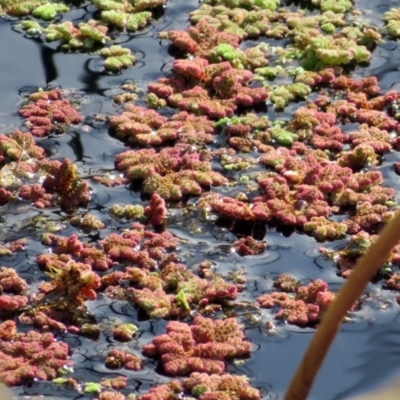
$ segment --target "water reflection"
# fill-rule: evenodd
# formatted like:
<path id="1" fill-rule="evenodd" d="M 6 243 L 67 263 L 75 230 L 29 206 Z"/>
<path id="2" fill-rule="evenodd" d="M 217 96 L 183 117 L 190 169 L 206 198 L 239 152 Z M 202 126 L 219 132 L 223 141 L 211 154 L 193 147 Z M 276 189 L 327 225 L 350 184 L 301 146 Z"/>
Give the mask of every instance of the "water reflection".
<path id="1" fill-rule="evenodd" d="M 380 384 L 389 376 L 396 372 L 395 371 L 399 372 L 400 346 L 400 320 L 397 318 L 390 323 L 371 328 L 368 334 L 368 339 L 366 343 L 366 350 L 362 351 L 359 357 L 359 362 L 355 367 L 348 369 L 349 374 L 355 372 L 362 377 L 358 379 L 356 384 L 349 389 L 341 392 L 333 400 L 341 400 L 353 395 L 376 388 Z"/>

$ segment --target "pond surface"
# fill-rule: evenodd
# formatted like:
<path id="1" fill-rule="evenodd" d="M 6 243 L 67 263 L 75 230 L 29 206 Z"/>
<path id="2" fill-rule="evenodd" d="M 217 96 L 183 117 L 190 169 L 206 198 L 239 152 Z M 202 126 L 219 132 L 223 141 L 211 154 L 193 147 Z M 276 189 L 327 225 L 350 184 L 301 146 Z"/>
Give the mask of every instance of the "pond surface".
<path id="1" fill-rule="evenodd" d="M 97 58 L 86 54 L 66 54 L 57 50 L 56 46 L 39 40 L 26 38 L 15 27 L 17 20 L 0 20 L 0 47 L 2 54 L 0 61 L 0 131 L 6 133 L 22 126 L 22 120 L 17 113 L 25 95 L 40 87 L 59 87 L 79 93 L 81 100 L 79 110 L 86 118 L 83 124 L 63 135 L 38 139 L 38 143 L 45 148 L 52 159 L 69 158 L 77 165 L 82 176 L 93 176 L 114 168 L 114 156 L 128 148 L 123 143 L 110 135 L 107 125 L 95 122 L 95 114 L 118 114 L 120 109 L 112 101 L 122 83 L 134 81 L 139 89 L 139 101 L 144 101 L 147 85 L 155 81 L 171 69 L 172 61 L 168 41 L 159 39 L 157 33 L 171 29 L 185 29 L 188 25 L 188 13 L 198 7 L 197 1 L 169 1 L 162 16 L 143 31 L 133 35 L 122 35 L 119 41 L 135 53 L 137 64 L 116 75 L 103 72 Z M 259 233 L 258 240 L 267 240 L 268 250 L 261 255 L 243 257 L 231 252 L 230 244 L 236 239 L 235 235 L 212 221 L 204 224 L 201 233 L 193 233 L 199 223 L 196 213 L 182 219 L 178 214 L 169 219 L 168 228 L 172 233 L 186 241 L 179 249 L 179 255 L 189 268 L 204 259 L 215 260 L 221 273 L 245 269 L 247 281 L 243 299 L 250 301 L 271 288 L 271 279 L 283 272 L 290 273 L 305 282 L 320 278 L 329 283 L 331 291 L 338 290 L 343 281 L 337 274 L 331 262 L 323 258 L 318 251 L 320 244 L 310 237 L 297 233 L 287 236 L 273 229 Z M 371 284 L 368 290 L 372 297 L 355 315 L 352 323 L 344 324 L 318 377 L 310 399 L 338 400 L 346 398 L 378 383 L 400 366 L 398 362 L 400 350 L 400 309 L 391 294 L 378 291 L 379 285 Z M 261 324 L 251 325 L 243 315 L 241 322 L 245 324 L 246 337 L 253 343 L 254 353 L 244 364 L 229 365 L 229 372 L 248 375 L 253 386 L 260 389 L 265 400 L 282 398 L 300 360 L 311 339 L 314 329 L 280 324 L 275 335 L 269 335 Z M 9 204 L 0 208 L 2 240 L 6 241 L 25 236 L 31 239 L 25 250 L 17 255 L 2 257 L 1 264 L 13 267 L 33 285 L 45 277 L 35 269 L 35 256 L 46 251 L 29 223 L 40 214 L 62 223 L 66 214 L 56 209 L 40 211 L 32 207 Z M 117 344 L 106 330 L 101 340 L 96 342 L 67 333 L 59 336 L 71 346 L 75 373 L 82 381 L 98 381 L 103 375 L 116 376 L 104 367 L 101 355 Z M 117 320 L 138 323 L 140 333 L 130 346 L 137 350 L 155 336 L 164 332 L 166 322 L 161 320 L 144 321 L 135 309 L 124 301 L 111 300 L 101 295 L 89 308 L 98 321 Z M 109 188 L 93 183 L 93 191 L 89 206 L 90 212 L 107 224 L 107 229 L 91 235 L 85 235 L 87 241 L 97 241 L 114 231 L 123 229 L 124 225 L 111 222 L 107 210 L 113 203 L 128 204 L 142 202 L 140 195 L 126 186 Z M 400 47 L 396 41 L 388 41 L 376 47 L 369 67 L 357 68 L 354 74 L 358 77 L 373 75 L 377 76 L 383 92 L 393 89 L 400 90 Z M 94 397 L 78 394 L 74 390 L 44 382 L 35 381 L 13 389 L 17 397 L 37 399 L 39 394 L 49 399 L 85 399 Z M 143 371 L 127 373 L 130 392 L 142 393 L 154 383 L 166 382 L 167 378 L 157 373 L 155 362 L 148 360 Z M 355 7 L 370 11 L 370 24 L 382 25 L 381 15 L 392 7 L 400 7 L 400 1 L 392 1 L 356 0 Z M 399 200 L 400 183 L 390 166 L 400 160 L 398 152 L 388 154 L 377 169 L 383 172 L 386 184 L 396 189 Z M 64 14 L 64 20 L 86 20 L 91 13 L 90 6 Z M 61 233 L 65 236 L 76 233 L 77 229 L 68 225 Z M 327 244 L 331 249 L 343 246 L 345 240 Z M 261 311 L 259 317 L 264 324 L 269 318 L 267 312 Z"/>

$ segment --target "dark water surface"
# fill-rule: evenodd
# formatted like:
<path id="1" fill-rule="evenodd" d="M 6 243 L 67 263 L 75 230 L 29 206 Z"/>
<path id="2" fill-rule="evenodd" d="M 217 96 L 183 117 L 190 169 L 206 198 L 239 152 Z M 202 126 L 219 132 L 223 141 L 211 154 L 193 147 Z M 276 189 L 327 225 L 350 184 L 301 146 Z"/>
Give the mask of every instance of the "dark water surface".
<path id="1" fill-rule="evenodd" d="M 23 95 L 38 87 L 55 86 L 81 92 L 83 101 L 79 111 L 87 117 L 85 129 L 79 128 L 63 136 L 38 140 L 54 158 L 68 157 L 77 164 L 82 175 L 91 176 L 114 167 L 114 155 L 126 149 L 123 144 L 110 136 L 105 124 L 93 123 L 92 115 L 118 113 L 112 101 L 118 86 L 131 80 L 138 84 L 144 98 L 147 84 L 159 78 L 170 68 L 172 58 L 168 52 L 168 43 L 157 38 L 158 31 L 187 28 L 187 13 L 199 6 L 196 1 L 175 0 L 168 3 L 164 16 L 145 31 L 131 37 L 122 37 L 121 41 L 134 52 L 138 60 L 137 65 L 116 76 L 102 73 L 97 58 L 82 54 L 65 54 L 56 52 L 54 47 L 28 38 L 10 28 L 11 21 L 0 21 L 0 131 L 6 133 L 19 126 L 22 121 L 16 113 Z M 386 296 L 371 285 L 370 299 L 354 319 L 354 323 L 343 326 L 321 371 L 310 398 L 317 400 L 339 400 L 379 382 L 400 366 L 400 308 L 390 300 L 385 310 L 377 307 Z M 318 254 L 318 245 L 313 238 L 297 234 L 288 237 L 276 232 L 268 232 L 266 238 L 270 249 L 263 255 L 243 258 L 227 250 L 235 237 L 225 229 L 216 227 L 213 222 L 202 227 L 202 233 L 193 233 L 198 223 L 195 213 L 184 224 L 172 223 L 169 227 L 174 234 L 189 241 L 181 247 L 180 255 L 189 267 L 205 258 L 217 260 L 223 272 L 246 269 L 247 283 L 246 294 L 254 299 L 271 286 L 273 277 L 282 272 L 288 272 L 305 281 L 320 278 L 328 282 L 333 290 L 340 288 L 343 279 L 337 277 L 333 265 Z M 277 329 L 277 334 L 270 337 L 262 327 L 269 317 L 261 310 L 251 324 L 244 314 L 242 320 L 246 327 L 246 336 L 254 343 L 254 352 L 247 362 L 229 367 L 229 371 L 243 373 L 250 377 L 252 385 L 262 390 L 265 399 L 281 399 L 312 336 L 313 330 L 281 325 Z M 76 376 L 85 381 L 99 381 L 102 375 L 117 376 L 104 367 L 102 354 L 117 344 L 106 329 L 105 340 L 94 342 L 66 333 L 63 338 L 72 346 Z M 388 42 L 378 46 L 373 55 L 370 67 L 356 69 L 356 76 L 377 75 L 383 91 L 393 88 L 400 90 L 400 48 L 397 42 Z M 107 207 L 116 202 L 124 204 L 140 202 L 139 196 L 124 187 L 108 189 L 100 185 L 93 184 L 93 196 L 90 205 L 91 212 L 105 222 L 109 222 Z M 6 205 L 0 212 L 4 222 L 1 228 L 1 240 L 30 234 L 28 221 L 41 213 L 31 208 L 20 209 Z M 137 312 L 125 303 L 101 298 L 91 311 L 100 321 L 137 321 Z M 23 255 L 1 258 L 2 265 L 14 266 L 24 279 L 37 280 L 43 274 L 33 267 L 36 255 L 45 251 L 45 247 L 35 243 L 29 245 Z M 41 394 L 50 398 L 90 398 L 63 387 L 43 382 L 35 382 L 13 390 L 19 396 L 35 396 Z M 123 372 L 128 376 L 130 385 L 128 393 L 140 393 L 155 382 L 165 382 L 166 378 L 155 373 L 153 363 L 149 361 L 142 372 Z M 400 1 L 357 0 L 354 7 L 370 10 L 370 23 L 381 24 L 381 15 L 390 8 L 400 6 Z M 165 321 L 140 321 L 140 336 L 128 346 L 137 351 L 154 336 L 164 332 Z M 384 173 L 386 183 L 400 191 L 400 182 L 389 166 L 400 159 L 399 153 L 391 153 L 379 168 Z M 62 224 L 63 214 L 46 209 L 45 214 Z M 106 229 L 99 234 L 104 238 L 110 231 Z M 66 229 L 62 235 L 69 235 L 75 231 Z M 77 13 L 73 18 L 85 18 L 84 14 Z M 339 246 L 340 242 L 329 245 Z"/>

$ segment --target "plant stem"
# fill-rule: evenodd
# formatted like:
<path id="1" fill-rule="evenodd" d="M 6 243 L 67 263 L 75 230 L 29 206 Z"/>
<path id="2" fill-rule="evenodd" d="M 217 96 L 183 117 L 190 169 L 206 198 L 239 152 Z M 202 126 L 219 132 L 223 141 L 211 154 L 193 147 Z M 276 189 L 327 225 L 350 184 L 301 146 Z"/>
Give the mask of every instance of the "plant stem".
<path id="1" fill-rule="evenodd" d="M 395 216 L 388 222 L 382 230 L 377 240 L 371 246 L 367 254 L 358 260 L 354 269 L 340 291 L 336 298 L 329 307 L 320 324 L 297 370 L 285 395 L 284 400 L 305 400 L 312 386 L 313 382 L 343 320 L 347 312 L 359 298 L 363 292 L 366 286 L 386 260 L 392 249 L 400 240 L 400 212 L 397 212 Z"/>

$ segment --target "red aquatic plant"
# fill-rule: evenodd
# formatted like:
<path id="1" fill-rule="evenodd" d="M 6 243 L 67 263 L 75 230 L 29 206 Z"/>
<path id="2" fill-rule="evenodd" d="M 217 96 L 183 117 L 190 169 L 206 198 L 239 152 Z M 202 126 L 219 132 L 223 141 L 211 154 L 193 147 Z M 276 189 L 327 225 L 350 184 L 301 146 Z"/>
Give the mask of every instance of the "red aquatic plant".
<path id="1" fill-rule="evenodd" d="M 37 208 L 47 208 L 53 206 L 53 198 L 52 194 L 46 192 L 44 188 L 38 183 L 31 186 L 26 184 L 21 186 L 19 190 L 19 196 L 23 199 L 31 201 Z"/>
<path id="2" fill-rule="evenodd" d="M 0 255 L 6 256 L 9 255 L 13 254 L 24 249 L 29 239 L 23 238 L 22 239 L 18 239 L 13 241 L 7 242 L 0 242 Z"/>
<path id="3" fill-rule="evenodd" d="M 345 135 L 338 126 L 332 126 L 324 122 L 323 124 L 316 126 L 311 136 L 310 141 L 311 144 L 314 148 L 324 150 L 338 151 L 342 150 L 342 146 L 348 139 L 348 135 Z"/>
<path id="4" fill-rule="evenodd" d="M 2 294 L 4 295 L 0 295 L 0 310 L 3 312 L 12 312 L 17 311 L 22 309 L 28 304 L 29 300 L 28 296 L 22 295 L 10 295 Z"/>
<path id="5" fill-rule="evenodd" d="M 248 236 L 244 238 L 241 238 L 233 243 L 233 246 L 235 250 L 238 254 L 242 256 L 251 255 L 255 255 L 262 254 L 264 251 L 267 245 L 265 242 L 260 242 L 256 240 L 250 236 Z"/>
<path id="6" fill-rule="evenodd" d="M 328 285 L 320 279 L 310 283 L 306 286 L 300 286 L 298 282 L 286 274 L 281 274 L 273 284 L 286 292 L 275 292 L 263 295 L 257 298 L 257 302 L 261 307 L 278 309 L 275 313 L 275 318 L 279 320 L 283 320 L 291 324 L 302 326 L 318 323 L 329 305 L 333 300 L 335 296 L 332 292 L 328 291 Z"/>
<path id="7" fill-rule="evenodd" d="M 121 342 L 127 342 L 131 340 L 132 338 L 136 333 L 138 329 L 136 325 L 132 324 L 123 324 L 114 328 L 112 334 L 114 339 Z"/>
<path id="8" fill-rule="evenodd" d="M 186 86 L 185 80 L 181 77 L 170 77 L 168 78 L 164 77 L 155 82 L 148 84 L 148 89 L 149 93 L 152 93 L 161 98 L 167 98 L 175 93 L 179 93 L 185 90 Z"/>
<path id="9" fill-rule="evenodd" d="M 105 252 L 112 260 L 121 262 L 125 261 L 129 261 L 143 268 L 152 269 L 156 264 L 156 260 L 159 261 L 164 255 L 166 251 L 175 249 L 180 241 L 168 231 L 164 231 L 161 233 L 157 233 L 145 230 L 145 226 L 135 222 L 128 231 L 126 231 L 121 235 L 115 234 L 111 234 L 100 242 L 103 247 Z M 138 247 L 142 248 L 139 251 Z"/>
<path id="10" fill-rule="evenodd" d="M 196 57 L 192 59 L 178 59 L 174 60 L 173 65 L 173 70 L 178 74 L 187 79 L 200 81 L 205 79 L 206 75 L 205 68 L 208 64 L 207 60 L 202 58 Z"/>
<path id="11" fill-rule="evenodd" d="M 173 399 L 180 395 L 183 391 L 182 383 L 176 380 L 172 380 L 165 384 L 153 387 L 149 389 L 148 393 L 140 395 L 139 400 L 154 400 Z"/>
<path id="12" fill-rule="evenodd" d="M 105 361 L 105 366 L 110 369 L 118 369 L 125 368 L 129 370 L 137 371 L 142 368 L 142 361 L 139 357 L 132 353 L 127 352 L 117 349 L 112 349 L 107 355 Z"/>
<path id="13" fill-rule="evenodd" d="M 274 287 L 280 289 L 285 292 L 292 292 L 292 293 L 296 292 L 297 286 L 298 288 L 298 283 L 296 279 L 293 277 L 287 274 L 281 274 L 275 278 L 273 285 Z"/>
<path id="14" fill-rule="evenodd" d="M 119 389 L 123 389 L 127 387 L 128 386 L 127 377 L 125 376 L 118 376 L 114 378 L 103 378 L 101 382 L 100 383 L 102 387 L 108 388 Z M 113 392 L 109 392 L 115 395 L 117 394 Z M 114 398 L 116 397 L 111 397 Z"/>
<path id="15" fill-rule="evenodd" d="M 34 379 L 47 380 L 51 380 L 57 377 L 59 368 L 73 364 L 69 357 L 69 348 L 67 344 L 61 341 L 55 341 L 53 334 L 49 333 L 42 334 L 34 331 L 26 333 L 17 332 L 15 321 L 8 320 L 0 324 L 0 350 L 2 361 L 2 365 L 0 369 L 0 377 L 3 382 L 10 386 L 19 386 L 26 382 Z"/>
<path id="16" fill-rule="evenodd" d="M 69 237 L 58 236 L 54 234 L 49 234 L 42 238 L 42 243 L 49 246 L 53 246 L 52 251 L 55 254 L 67 254 L 75 256 L 78 256 L 83 248 L 83 244 L 75 234 L 68 236 Z M 52 255 L 48 255 L 48 257 L 52 258 Z M 67 261 L 66 259 L 61 261 Z M 44 254 L 44 258 L 46 258 Z"/>
<path id="17" fill-rule="evenodd" d="M 400 291 L 400 273 L 394 273 L 390 278 L 385 281 L 384 285 L 385 287 L 393 290 Z"/>
<path id="18" fill-rule="evenodd" d="M 252 72 L 248 70 L 243 70 L 231 68 L 225 70 L 217 75 L 214 71 L 214 77 L 212 80 L 212 87 L 223 96 L 230 97 L 240 91 L 244 85 L 248 84 L 252 80 L 253 76 Z"/>
<path id="19" fill-rule="evenodd" d="M 113 391 L 109 391 L 107 390 L 100 393 L 98 398 L 94 399 L 97 400 L 125 400 L 128 398 L 121 393 L 120 393 Z"/>
<path id="20" fill-rule="evenodd" d="M 361 143 L 351 150 L 341 155 L 337 161 L 340 166 L 352 168 L 354 170 L 359 170 L 364 167 L 371 165 L 375 165 L 378 163 L 377 156 L 373 147 L 366 143 Z"/>
<path id="21" fill-rule="evenodd" d="M 211 144 L 214 140 L 214 127 L 215 123 L 206 116 L 197 116 L 189 114 L 185 111 L 175 114 L 172 118 L 172 120 L 178 120 L 183 122 L 182 126 L 178 129 L 178 139 L 177 143 L 182 145 L 188 144 L 201 147 L 205 144 Z"/>
<path id="22" fill-rule="evenodd" d="M 19 192 L 19 196 L 24 199 L 32 201 L 38 208 L 52 207 L 56 202 L 63 208 L 68 210 L 80 206 L 86 206 L 89 200 L 89 187 L 86 181 L 80 179 L 76 167 L 69 159 L 65 159 L 61 162 L 56 160 L 52 161 L 42 161 L 39 166 L 47 173 L 42 184 L 36 183 L 32 185 L 25 184 L 20 187 Z"/>
<path id="23" fill-rule="evenodd" d="M 370 127 L 366 124 L 361 124 L 357 131 L 349 132 L 349 140 L 353 146 L 357 146 L 363 143 L 368 145 L 372 147 L 376 153 L 381 154 L 390 151 L 392 148 L 392 144 L 391 146 L 392 139 L 389 133 L 385 130 L 381 130 L 375 127 Z"/>
<path id="24" fill-rule="evenodd" d="M 158 83 L 149 85 L 149 91 L 159 97 L 166 99 L 168 104 L 181 110 L 196 113 L 201 113 L 213 119 L 219 119 L 232 116 L 238 105 L 249 107 L 264 102 L 268 97 L 268 91 L 263 87 L 254 88 L 249 86 L 254 74 L 249 70 L 241 68 L 233 68 L 229 62 L 222 62 L 215 64 L 211 64 L 203 58 L 199 57 L 188 59 L 179 59 L 174 61 L 173 70 L 181 79 L 179 89 L 176 84 L 176 80 L 171 82 L 171 78 L 162 78 Z"/>
<path id="25" fill-rule="evenodd" d="M 142 149 L 137 151 L 129 150 L 119 154 L 116 158 L 116 166 L 118 170 L 122 170 L 127 177 L 132 180 L 143 180 L 143 191 L 148 194 L 157 193 L 164 199 L 169 200 L 179 200 L 185 195 L 199 195 L 202 191 L 202 187 L 219 186 L 227 183 L 229 181 L 220 174 L 212 170 L 210 162 L 201 160 L 201 155 L 189 147 L 176 147 L 164 148 L 158 153 L 153 149 Z"/>
<path id="26" fill-rule="evenodd" d="M 16 161 L 24 161 L 39 160 L 43 158 L 45 154 L 44 149 L 36 145 L 34 138 L 31 133 L 27 132 L 22 132 L 17 130 L 8 135 L 0 134 L 0 163 L 2 164 L 9 160 Z"/>
<path id="27" fill-rule="evenodd" d="M 166 140 L 170 140 L 175 138 L 173 133 L 165 129 L 159 129 L 167 122 L 167 118 L 162 116 L 154 110 L 144 108 L 127 103 L 122 114 L 114 116 L 110 116 L 108 120 L 111 128 L 115 131 L 118 138 L 125 140 L 132 144 L 138 143 L 141 144 L 154 144 L 158 145 L 162 143 Z M 175 128 L 175 131 L 179 128 Z"/>
<path id="28" fill-rule="evenodd" d="M 193 54 L 197 51 L 198 47 L 198 45 L 196 41 L 192 39 L 188 32 L 184 31 L 170 30 L 168 32 L 168 39 L 178 48 L 183 51 Z"/>
<path id="29" fill-rule="evenodd" d="M 204 373 L 194 372 L 190 376 L 190 377 L 183 380 L 183 388 L 195 396 L 199 396 L 199 400 L 228 400 L 233 397 L 238 400 L 261 400 L 261 393 L 256 389 L 251 387 L 246 376 L 233 375 L 229 374 L 217 375 L 214 374 L 210 375 Z"/>
<path id="30" fill-rule="evenodd" d="M 329 220 L 324 217 L 312 217 L 309 221 L 305 222 L 303 226 L 305 232 L 308 232 L 314 236 L 318 241 L 322 242 L 328 240 L 332 240 L 343 237 L 347 230 L 347 224 Z"/>
<path id="31" fill-rule="evenodd" d="M 335 71 L 331 68 L 327 68 L 319 71 L 306 71 L 302 72 L 296 76 L 294 82 L 299 83 L 303 83 L 311 87 L 315 87 L 319 85 L 326 85 L 331 83 L 335 81 Z"/>
<path id="32" fill-rule="evenodd" d="M 171 261 L 169 262 L 161 263 L 160 273 L 156 274 L 150 270 L 133 267 L 126 267 L 126 277 L 136 288 L 131 290 L 132 298 L 150 317 L 159 317 L 184 316 L 190 313 L 191 309 L 197 306 L 200 312 L 207 312 L 210 308 L 219 309 L 224 304 L 236 298 L 238 290 L 240 289 L 238 285 L 228 283 L 221 277 L 214 277 L 209 273 L 210 280 L 202 279 L 186 268 L 185 265 Z"/>
<path id="33" fill-rule="evenodd" d="M 93 270 L 98 271 L 105 271 L 112 267 L 115 263 L 110 257 L 101 250 L 96 248 L 86 243 L 84 243 L 82 248 L 79 253 L 79 259 L 83 261 L 83 263 L 90 265 Z"/>
<path id="34" fill-rule="evenodd" d="M 48 270 L 55 266 L 58 269 L 62 269 L 73 259 L 90 266 L 93 270 L 100 271 L 108 270 L 111 266 L 119 262 L 123 262 L 128 261 L 143 268 L 154 268 L 159 261 L 161 264 L 166 257 L 174 255 L 166 253 L 176 247 L 179 240 L 166 230 L 161 233 L 156 233 L 145 229 L 145 226 L 135 222 L 130 228 L 120 235 L 113 233 L 107 236 L 99 243 L 102 247 L 101 249 L 88 243 L 80 241 L 76 235 L 72 235 L 68 237 L 64 237 L 53 234 L 47 234 L 43 236 L 42 243 L 48 246 L 52 246 L 52 254 L 43 254 L 37 257 L 38 264 L 43 268 Z"/>
<path id="35" fill-rule="evenodd" d="M 19 115 L 26 118 L 26 125 L 34 136 L 38 136 L 40 137 L 48 135 L 51 133 L 60 133 L 65 131 L 71 124 L 77 124 L 85 118 L 78 113 L 77 109 L 66 99 L 63 99 L 63 94 L 61 90 L 56 89 L 56 90 L 33 93 L 29 98 L 28 103 L 19 110 Z"/>
<path id="36" fill-rule="evenodd" d="M 202 114 L 206 115 L 213 119 L 219 119 L 227 117 L 231 117 L 234 113 L 236 107 L 232 101 L 228 100 L 222 101 L 206 99 L 198 102 L 198 108 Z M 179 108 L 181 108 L 182 103 L 181 101 L 178 105 Z M 190 98 L 186 100 L 188 102 L 193 101 Z"/>
<path id="37" fill-rule="evenodd" d="M 0 282 L 1 292 L 6 292 L 21 293 L 26 289 L 27 285 L 26 281 L 19 276 L 15 269 L 4 266 L 0 268 Z"/>
<path id="38" fill-rule="evenodd" d="M 35 326 L 36 328 L 40 328 L 41 331 L 48 331 L 52 329 L 61 331 L 65 331 L 68 329 L 64 323 L 60 322 L 53 318 L 48 315 L 42 311 L 29 311 L 21 314 L 19 318 L 21 322 Z"/>
<path id="39" fill-rule="evenodd" d="M 341 277 L 346 277 L 350 274 L 359 258 L 367 253 L 370 247 L 377 239 L 377 235 L 372 235 L 362 230 L 351 236 L 347 244 L 342 248 L 337 250 L 333 250 L 322 247 L 318 250 L 329 259 L 332 260 Z M 400 261 L 400 245 L 396 245 L 391 251 L 385 263 L 382 268 L 387 271 L 387 267 L 394 265 L 399 265 Z M 396 280 L 395 276 L 392 282 Z"/>
<path id="40" fill-rule="evenodd" d="M 149 206 L 146 207 L 144 211 L 145 216 L 148 218 L 148 222 L 154 227 L 158 227 L 164 225 L 166 217 L 167 211 L 165 203 L 161 196 L 156 193 L 153 193 L 150 202 Z"/>
<path id="41" fill-rule="evenodd" d="M 234 97 L 234 101 L 236 105 L 240 105 L 246 107 L 251 107 L 257 104 L 264 103 L 268 99 L 269 95 L 266 89 L 262 87 L 254 88 L 246 87 L 242 87 Z"/>
<path id="42" fill-rule="evenodd" d="M 90 265 L 86 264 L 69 261 L 63 267 L 59 269 L 49 266 L 49 270 L 47 273 L 51 279 L 49 282 L 42 283 L 39 287 L 40 294 L 35 298 L 35 303 L 39 304 L 43 303 L 53 305 L 58 309 L 70 310 L 77 309 L 82 306 L 86 300 L 93 300 L 97 298 L 96 290 L 100 288 L 101 284 L 100 277 L 91 269 Z"/>
<path id="43" fill-rule="evenodd" d="M 390 218 L 393 213 L 394 189 L 382 187 L 383 177 L 379 171 L 365 171 L 355 172 L 367 164 L 375 162 L 377 156 L 372 146 L 360 142 L 353 150 L 345 152 L 333 163 L 324 151 L 303 148 L 297 141 L 295 148 L 291 150 L 284 148 L 267 148 L 265 154 L 260 158 L 259 162 L 273 168 L 276 172 L 267 172 L 258 176 L 257 181 L 262 192 L 259 196 L 255 196 L 252 200 L 215 196 L 208 201 L 208 205 L 215 213 L 233 220 L 265 221 L 276 220 L 283 224 L 302 228 L 320 240 L 330 240 L 348 233 L 355 233 L 361 229 L 375 229 Z M 330 220 L 330 216 L 349 206 L 353 209 L 353 216 L 348 220 L 340 223 Z"/>
<path id="44" fill-rule="evenodd" d="M 187 31 L 180 31 L 172 30 L 168 32 L 168 37 L 175 46 L 182 50 L 195 55 L 201 56 L 205 56 L 210 53 L 212 48 L 221 43 L 226 43 L 231 45 L 236 48 L 239 44 L 240 39 L 236 36 L 225 32 L 220 32 L 216 26 L 205 19 L 202 19 L 194 26 L 189 27 Z"/>
<path id="45" fill-rule="evenodd" d="M 198 85 L 196 85 L 183 91 L 179 93 L 174 94 L 168 97 L 168 102 L 172 107 L 177 107 L 182 110 L 194 113 L 198 113 L 198 106 L 201 101 L 205 101 L 210 99 L 207 90 L 202 87 Z"/>
<path id="46" fill-rule="evenodd" d="M 245 341 L 243 333 L 235 319 L 231 318 L 214 321 L 208 318 L 197 316 L 191 326 L 185 323 L 173 321 L 169 322 L 166 327 L 167 333 L 159 336 L 153 339 L 152 343 L 144 346 L 142 351 L 145 355 L 153 357 L 160 356 L 166 373 L 172 376 L 187 375 L 192 372 L 203 372 L 209 374 L 215 373 L 220 375 L 225 369 L 225 364 L 224 360 L 236 357 L 249 356 L 251 349 L 251 344 Z"/>
<path id="47" fill-rule="evenodd" d="M 212 210 L 218 213 L 234 219 L 241 220 L 254 220 L 255 216 L 253 211 L 249 204 L 245 203 L 246 202 L 239 201 L 229 197 L 222 197 L 224 198 L 219 198 L 211 203 Z M 267 218 L 269 220 L 269 214 Z"/>

